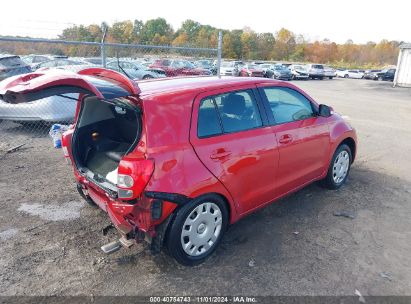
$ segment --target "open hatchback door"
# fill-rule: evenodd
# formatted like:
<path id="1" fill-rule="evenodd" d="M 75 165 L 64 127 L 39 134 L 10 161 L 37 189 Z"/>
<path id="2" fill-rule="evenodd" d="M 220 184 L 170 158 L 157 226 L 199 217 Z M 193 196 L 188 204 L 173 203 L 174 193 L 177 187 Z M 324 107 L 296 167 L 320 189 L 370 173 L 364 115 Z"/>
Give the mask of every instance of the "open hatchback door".
<path id="1" fill-rule="evenodd" d="M 138 95 L 140 91 L 136 83 L 120 73 L 110 70 L 99 68 L 87 68 L 76 73 L 57 69 L 45 70 L 11 77 L 5 80 L 0 83 L 0 99 L 9 103 L 15 103 L 28 102 L 47 97 L 57 95 L 68 93 L 77 93 L 89 95 L 93 95 L 100 99 L 110 99 L 129 96 Z"/>
<path id="2" fill-rule="evenodd" d="M 140 139 L 142 127 L 141 110 L 138 97 L 140 90 L 135 82 L 117 72 L 100 68 L 87 68 L 76 73 L 59 70 L 48 70 L 12 77 L 0 83 L 0 99 L 10 103 L 19 103 L 28 102 L 55 95 L 63 96 L 68 93 L 79 93 L 79 101 L 74 122 L 74 127 L 63 135 L 63 149 L 66 157 L 74 162 L 76 175 L 80 185 L 91 182 L 101 191 L 113 198 L 121 197 L 121 193 L 124 192 L 123 198 L 130 200 L 137 196 L 137 191 L 123 191 L 118 186 L 118 172 L 122 159 L 133 150 Z M 107 211 L 107 204 L 96 199 L 98 206 Z"/>

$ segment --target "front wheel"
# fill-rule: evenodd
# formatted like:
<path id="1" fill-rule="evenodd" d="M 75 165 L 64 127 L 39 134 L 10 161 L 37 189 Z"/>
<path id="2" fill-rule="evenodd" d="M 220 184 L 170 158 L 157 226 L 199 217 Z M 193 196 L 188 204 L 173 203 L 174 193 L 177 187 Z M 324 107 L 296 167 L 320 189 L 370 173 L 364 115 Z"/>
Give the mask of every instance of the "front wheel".
<path id="1" fill-rule="evenodd" d="M 345 144 L 341 144 L 337 149 L 334 154 L 328 169 L 327 175 L 321 184 L 327 188 L 334 190 L 340 188 L 345 182 L 348 176 L 350 168 L 352 161 L 352 153 L 350 147 Z"/>
<path id="2" fill-rule="evenodd" d="M 205 261 L 214 251 L 217 247 L 228 225 L 228 212 L 226 204 L 222 198 L 214 194 L 207 194 L 192 201 L 178 210 L 174 219 L 168 232 L 166 243 L 168 253 L 176 259 L 181 264 L 188 266 L 192 266 L 197 265 Z"/>

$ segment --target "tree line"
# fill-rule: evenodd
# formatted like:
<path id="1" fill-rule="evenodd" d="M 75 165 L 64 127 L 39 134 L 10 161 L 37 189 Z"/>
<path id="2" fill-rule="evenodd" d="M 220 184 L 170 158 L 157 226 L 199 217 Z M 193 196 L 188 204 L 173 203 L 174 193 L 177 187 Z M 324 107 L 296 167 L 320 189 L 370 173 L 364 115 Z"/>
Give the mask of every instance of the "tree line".
<path id="1" fill-rule="evenodd" d="M 327 39 L 319 41 L 309 41 L 302 35 L 296 34 L 284 27 L 276 32 L 257 33 L 248 27 L 238 30 L 225 30 L 202 24 L 193 20 L 187 20 L 176 30 L 163 18 L 156 18 L 144 22 L 140 20 L 116 22 L 109 26 L 105 24 L 77 25 L 69 27 L 63 30 L 58 39 L 66 40 L 100 42 L 105 26 L 107 30 L 106 42 L 118 43 L 152 45 L 165 45 L 216 48 L 218 43 L 218 33 L 222 30 L 222 57 L 228 59 L 285 61 L 325 63 L 341 67 L 379 67 L 396 63 L 399 50 L 399 45 L 403 42 L 383 40 L 377 43 L 371 41 L 364 44 L 357 44 L 350 40 L 343 44 L 338 44 Z M 71 56 L 98 56 L 100 52 L 99 48 L 86 46 L 65 46 L 44 44 L 27 46 L 21 43 L 7 43 L 1 42 L 0 49 L 18 54 L 35 53 L 35 49 L 41 48 L 42 53 L 65 54 Z M 132 55 L 133 49 L 123 50 L 121 55 Z M 112 56 L 115 50 L 111 50 Z"/>

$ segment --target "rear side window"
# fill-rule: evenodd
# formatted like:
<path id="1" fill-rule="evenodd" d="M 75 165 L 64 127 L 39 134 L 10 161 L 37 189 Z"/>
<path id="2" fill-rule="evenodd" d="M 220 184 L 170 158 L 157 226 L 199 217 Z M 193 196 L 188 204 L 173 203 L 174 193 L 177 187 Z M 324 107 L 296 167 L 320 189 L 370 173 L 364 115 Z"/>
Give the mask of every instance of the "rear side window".
<path id="1" fill-rule="evenodd" d="M 317 69 L 322 69 L 325 68 L 321 65 L 313 65 L 312 68 Z"/>
<path id="2" fill-rule="evenodd" d="M 227 93 L 218 95 L 202 100 L 200 104 L 198 123 L 198 136 L 203 137 L 225 133 L 230 133 L 248 130 L 262 126 L 262 122 L 256 101 L 251 90 L 247 90 L 245 91 L 240 91 Z"/>
<path id="3" fill-rule="evenodd" d="M 296 121 L 306 119 L 314 116 L 314 112 L 312 108 L 311 102 L 305 97 L 297 91 L 287 88 L 274 87 L 276 88 L 264 88 L 263 91 L 266 96 L 275 121 L 278 125 L 279 124 Z"/>
<path id="4" fill-rule="evenodd" d="M 210 98 L 201 101 L 200 104 L 198 120 L 198 137 L 206 137 L 216 135 L 222 133 L 221 127 L 217 111 L 215 105 L 214 100 Z"/>

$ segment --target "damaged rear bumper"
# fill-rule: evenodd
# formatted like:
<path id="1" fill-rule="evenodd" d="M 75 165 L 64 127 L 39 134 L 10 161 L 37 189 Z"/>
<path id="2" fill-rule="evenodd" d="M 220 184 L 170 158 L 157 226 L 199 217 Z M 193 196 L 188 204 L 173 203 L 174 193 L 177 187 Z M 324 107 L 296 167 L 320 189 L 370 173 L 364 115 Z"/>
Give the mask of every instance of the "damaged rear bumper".
<path id="1" fill-rule="evenodd" d="M 113 198 L 107 193 L 99 187 L 92 184 L 88 180 L 84 180 L 78 184 L 77 188 L 81 196 L 89 203 L 93 203 L 103 210 L 107 213 L 114 227 L 120 235 L 120 240 L 104 245 L 102 248 L 103 252 L 110 253 L 116 251 L 122 247 L 130 248 L 133 244 L 145 241 L 150 244 L 151 251 L 154 255 L 160 251 L 166 234 L 167 228 L 172 219 L 174 210 L 178 206 L 188 202 L 189 198 L 183 195 L 158 192 L 145 192 L 140 199 L 132 201 L 121 201 Z"/>

